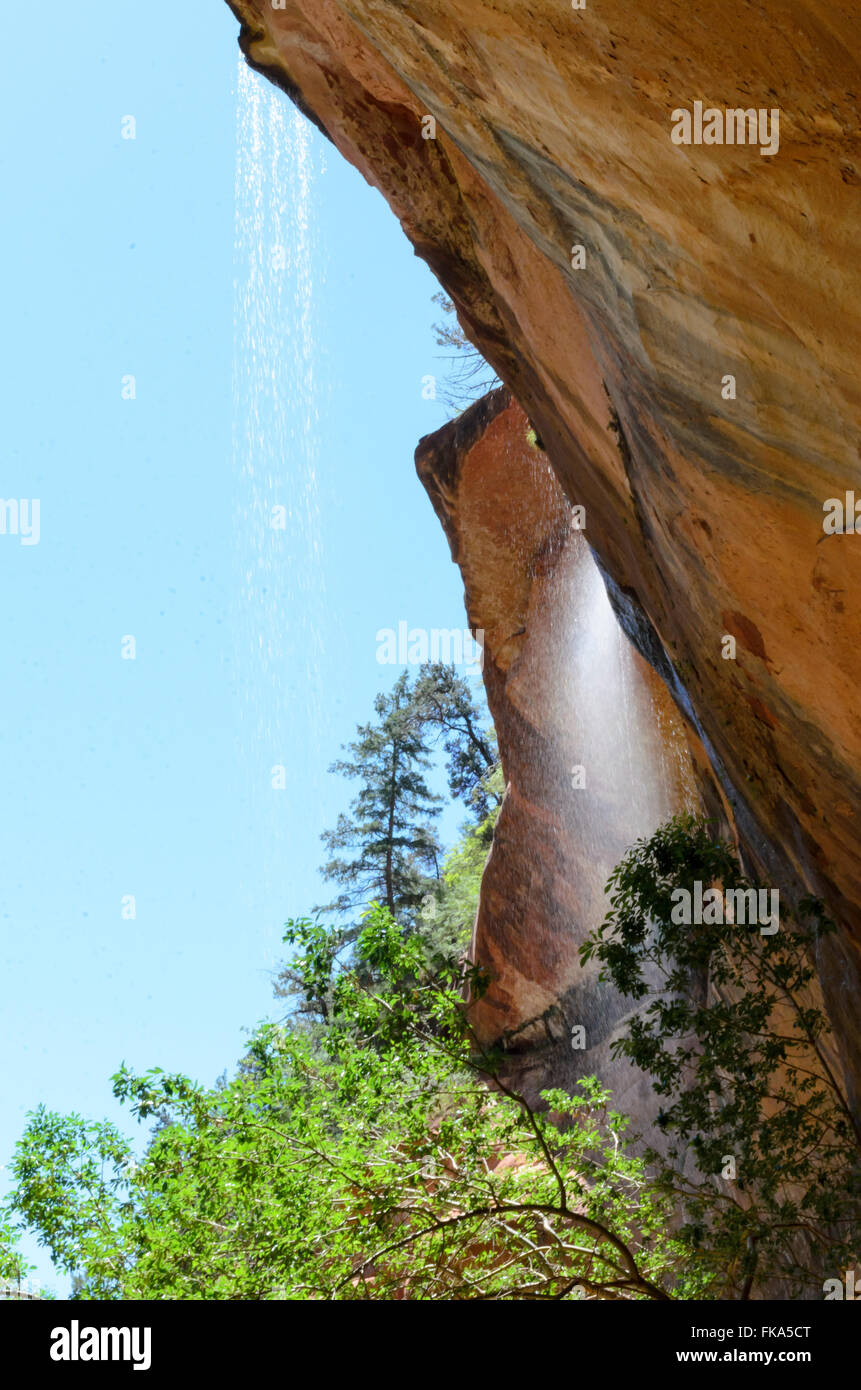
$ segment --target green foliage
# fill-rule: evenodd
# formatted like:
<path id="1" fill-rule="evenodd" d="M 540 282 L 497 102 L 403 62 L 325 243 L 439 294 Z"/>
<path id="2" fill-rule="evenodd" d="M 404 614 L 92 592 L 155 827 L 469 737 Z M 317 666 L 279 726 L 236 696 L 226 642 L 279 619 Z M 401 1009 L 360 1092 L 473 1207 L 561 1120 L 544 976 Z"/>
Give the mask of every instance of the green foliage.
<path id="1" fill-rule="evenodd" d="M 491 810 L 477 825 L 466 825 L 460 839 L 447 854 L 442 867 L 441 879 L 425 900 L 416 923 L 416 931 L 424 943 L 430 960 L 437 962 L 456 956 L 469 946 L 477 909 L 482 876 L 491 844 L 504 788 L 501 768 L 497 764 L 483 780 Z"/>
<path id="2" fill-rule="evenodd" d="M 29 1116 L 27 1126 L 16 1150 L 11 1170 L 16 1186 L 12 1210 L 27 1224 L 38 1228 L 40 1243 L 48 1249 L 55 1264 L 74 1275 L 80 1263 L 87 1263 L 87 1297 L 110 1298 L 121 1288 L 125 1265 L 122 1252 L 116 1249 L 113 1240 L 115 1219 L 128 1185 L 132 1151 L 124 1137 L 109 1123 L 89 1123 L 77 1115 L 61 1116 L 41 1106 Z"/>
<path id="3" fill-rule="evenodd" d="M 321 962 L 333 961 L 325 991 L 332 1003 L 325 1048 L 316 1050 L 301 1032 L 269 1023 L 257 1029 L 237 1077 L 211 1091 L 157 1069 L 139 1077 L 123 1068 L 114 1079 L 114 1092 L 143 1121 L 169 1110 L 172 1122 L 159 1130 L 138 1168 L 110 1126 L 91 1126 L 38 1111 L 31 1117 L 14 1162 L 16 1207 L 65 1269 L 77 1271 L 80 1296 L 103 1299 L 463 1299 L 666 1298 L 668 1286 L 685 1287 L 685 1243 L 667 1236 L 669 1201 L 649 1189 L 642 1161 L 627 1154 L 624 1119 L 610 1109 L 607 1094 L 591 1080 L 576 1095 L 548 1094 L 551 1109 L 539 1115 L 502 1084 L 487 1086 L 494 1060 L 474 1048 L 461 1004 L 465 987 L 479 994 L 486 981 L 470 966 L 428 971 L 422 942 L 376 904 L 367 913 L 356 946 L 357 962 L 382 983 L 369 989 L 361 968 L 339 967 L 311 932 L 293 966 L 313 993 L 321 989 Z"/>
<path id="4" fill-rule="evenodd" d="M 497 767 L 480 778 L 490 809 L 447 856 L 433 893 L 404 920 L 374 902 L 353 934 L 316 916 L 290 919 L 284 936 L 293 953 L 282 977 L 306 1011 L 256 1028 L 235 1075 L 208 1088 L 156 1068 L 140 1077 L 123 1066 L 113 1079 L 115 1097 L 154 1127 L 140 1162 L 115 1127 L 38 1109 L 30 1115 L 10 1169 L 16 1186 L 0 1227 L 0 1269 L 16 1277 L 15 1228 L 25 1222 L 74 1281 L 75 1297 L 102 1299 L 380 1300 L 399 1299 L 737 1299 L 762 1294 L 777 1274 L 797 1293 L 821 1290 L 822 1269 L 849 1268 L 858 1249 L 858 1135 L 832 1066 L 828 1023 L 815 1002 L 812 952 L 833 927 L 812 899 L 772 937 L 727 923 L 690 927 L 673 921 L 673 890 L 716 883 L 725 889 L 750 887 L 732 847 L 716 840 L 705 822 L 681 816 L 633 847 L 611 876 L 609 914 L 581 953 L 640 1007 L 614 1048 L 647 1072 L 664 1104 L 656 1119 L 667 1140 L 663 1152 L 633 1152 L 625 1119 L 593 1077 L 544 1094 L 540 1113 L 506 1083 L 496 1055 L 483 1049 L 471 1033 L 463 999 L 481 997 L 488 977 L 463 957 L 503 786 Z M 403 678 L 381 716 L 420 718 L 420 703 Z M 722 1176 L 731 1155 L 736 1178 Z"/>
<path id="5" fill-rule="evenodd" d="M 20 1231 L 11 1221 L 0 1218 L 0 1281 L 22 1282 L 31 1271 L 33 1267 L 27 1264 L 18 1244 Z"/>
<path id="6" fill-rule="evenodd" d="M 286 944 L 300 949 L 305 966 L 301 975 L 289 963 L 281 968 L 274 982 L 275 997 L 291 999 L 293 1023 L 304 1021 L 328 1023 L 331 1009 L 330 984 L 335 962 L 353 939 L 353 934 L 324 923 L 318 914 L 314 919 L 308 918 L 289 919 L 285 924 L 283 939 Z"/>
<path id="7" fill-rule="evenodd" d="M 859 1133 L 833 1065 L 828 1019 L 812 1000 L 817 943 L 835 928 L 814 899 L 804 900 L 795 919 L 781 910 L 779 931 L 772 935 L 728 922 L 690 926 L 674 920 L 673 890 L 718 885 L 724 890 L 758 888 L 742 873 L 734 848 L 715 839 L 707 822 L 683 815 L 636 844 L 617 867 L 608 885 L 611 907 L 606 919 L 581 950 L 582 961 L 600 960 L 602 975 L 642 1006 L 614 1048 L 649 1074 L 657 1094 L 668 1099 L 657 1119 L 669 1142 L 662 1159 L 653 1153 L 662 1186 L 679 1201 L 683 1216 L 682 1234 L 695 1246 L 702 1269 L 712 1268 L 722 1297 L 745 1296 L 777 1272 L 798 1292 L 822 1285 L 816 1262 L 844 1268 L 857 1250 L 859 1223 Z M 734 1161 L 736 1180 L 721 1177 L 729 1157 Z"/>

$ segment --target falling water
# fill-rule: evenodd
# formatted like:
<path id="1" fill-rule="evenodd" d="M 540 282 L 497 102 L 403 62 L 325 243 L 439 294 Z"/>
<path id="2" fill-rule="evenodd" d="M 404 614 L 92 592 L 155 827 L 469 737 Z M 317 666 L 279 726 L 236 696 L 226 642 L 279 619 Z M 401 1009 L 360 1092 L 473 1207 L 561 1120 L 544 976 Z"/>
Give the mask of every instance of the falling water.
<path id="1" fill-rule="evenodd" d="M 690 802 L 694 794 L 689 758 L 680 719 L 670 712 L 668 702 L 660 702 L 647 681 L 644 667 L 621 628 L 610 603 L 600 572 L 584 540 L 577 538 L 572 568 L 560 578 L 565 586 L 564 618 L 570 625 L 564 682 L 583 756 L 580 760 L 587 768 L 591 830 L 606 832 L 602 812 L 613 816 L 615 844 L 604 847 L 593 832 L 590 848 L 599 861 L 640 836 L 649 835 L 661 822 Z"/>
<path id="2" fill-rule="evenodd" d="M 572 526 L 563 535 L 555 522 L 547 532 L 554 540 L 536 556 L 527 624 L 528 641 L 508 679 L 506 695 L 542 735 L 535 741 L 535 762 L 518 767 L 519 799 L 535 808 L 535 833 L 549 836 L 541 872 L 525 871 L 512 910 L 525 929 L 545 934 L 544 954 L 559 972 L 556 978 L 542 960 L 537 974 L 545 991 L 565 997 L 565 1017 L 586 1027 L 587 1051 L 574 1054 L 564 1042 L 556 1064 L 562 1067 L 556 1079 L 568 1082 L 571 1065 L 578 1074 L 596 1073 L 621 1096 L 638 1084 L 629 1065 L 615 1061 L 608 1050 L 613 1033 L 631 1006 L 597 978 L 597 969 L 578 965 L 578 946 L 604 919 L 608 906 L 604 889 L 610 874 L 632 844 L 682 809 L 696 805 L 695 785 L 682 721 L 656 675 L 633 648 L 618 623 L 586 537 Z M 535 495 L 548 497 L 548 518 L 558 516 L 558 488 L 536 477 Z M 524 993 L 530 1011 L 543 996 Z"/>
<path id="3" fill-rule="evenodd" d="M 525 699 L 539 697 L 549 727 L 545 745 L 549 766 L 542 771 L 549 789 L 561 777 L 573 789 L 565 794 L 567 820 L 584 858 L 583 869 L 600 898 L 595 911 L 603 911 L 602 886 L 623 853 L 638 837 L 650 834 L 661 822 L 696 799 L 682 721 L 654 675 L 623 633 L 610 603 L 598 566 L 582 533 L 571 528 L 560 552 L 551 558 L 531 618 L 530 658 L 519 677 Z M 586 785 L 579 786 L 568 775 L 581 766 Z"/>
<path id="4" fill-rule="evenodd" d="M 621 629 L 611 605 L 599 570 L 585 540 L 578 534 L 570 550 L 573 562 L 559 574 L 564 621 L 568 626 L 564 660 L 563 686 L 573 725 L 573 748 L 586 771 L 586 787 L 577 793 L 573 808 L 577 821 L 577 835 L 585 851 L 581 871 L 593 926 L 606 912 L 605 884 L 612 869 L 630 846 L 680 810 L 694 807 L 696 795 L 688 749 L 680 717 Z M 618 1019 L 620 1003 L 610 991 L 597 986 L 593 1001 L 595 1033 L 598 1037 Z M 604 1079 L 619 1092 L 629 1083 L 629 1067 L 608 1057 L 603 1064 Z"/>
<path id="5" fill-rule="evenodd" d="M 321 384 L 318 380 L 315 301 L 323 273 L 323 256 L 315 228 L 315 187 L 325 168 L 321 145 L 304 116 L 240 59 L 237 81 L 237 135 L 235 181 L 233 442 L 237 495 L 233 514 L 237 576 L 234 624 L 240 704 L 240 755 L 246 765 L 251 804 L 265 797 L 270 867 L 284 863 L 289 810 L 272 786 L 273 767 L 285 767 L 288 785 L 313 788 L 320 772 L 322 697 L 321 663 L 326 604 L 318 487 L 318 448 Z"/>

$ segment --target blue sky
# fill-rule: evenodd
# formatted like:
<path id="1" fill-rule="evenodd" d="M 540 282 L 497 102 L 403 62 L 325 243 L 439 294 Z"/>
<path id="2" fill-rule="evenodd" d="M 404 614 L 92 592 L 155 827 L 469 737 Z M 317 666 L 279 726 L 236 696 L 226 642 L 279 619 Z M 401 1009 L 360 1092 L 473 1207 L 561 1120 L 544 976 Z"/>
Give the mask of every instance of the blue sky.
<path id="1" fill-rule="evenodd" d="M 233 366 L 248 248 L 234 250 L 237 101 L 237 24 L 225 6 L 191 0 L 172 8 L 93 3 L 86 14 L 60 6 L 40 31 L 38 69 L 23 59 L 9 65 L 4 86 L 5 189 L 14 190 L 2 231 L 7 272 L 3 387 L 6 437 L 0 496 L 41 500 L 39 544 L 0 534 L 4 711 L 0 739 L 3 774 L 0 944 L 3 978 L 0 1162 L 7 1160 L 34 1104 L 122 1121 L 108 1079 L 122 1060 L 140 1069 L 159 1064 L 210 1082 L 239 1056 L 242 1029 L 273 1009 L 270 978 L 284 920 L 321 900 L 319 835 L 344 807 L 349 789 L 324 770 L 396 672 L 377 664 L 375 632 L 405 618 L 415 627 L 463 627 L 462 587 L 442 533 L 412 468 L 416 440 L 447 418 L 443 404 L 422 399 L 422 376 L 444 370 L 433 335 L 435 280 L 413 253 L 383 201 L 306 122 L 299 133 L 288 101 L 259 79 L 265 136 L 279 120 L 306 152 L 309 220 L 302 263 L 311 280 L 297 287 L 296 246 L 289 245 L 277 295 L 264 303 L 257 371 Z M 283 232 L 297 226 L 287 159 L 282 147 L 278 179 L 291 195 L 275 216 Z M 266 527 L 270 501 L 291 512 L 285 532 Z M 42 1278 L 63 1291 L 44 1254 L 28 1243 Z M 251 392 L 262 442 L 257 448 L 246 430 Z M 286 767 L 287 789 L 272 789 L 271 766 Z M 136 399 L 122 400 L 121 379 L 134 374 Z M 121 139 L 123 116 L 135 116 L 136 139 Z M 121 659 L 121 640 L 134 635 L 136 659 Z M 123 895 L 135 895 L 136 918 L 122 918 Z"/>

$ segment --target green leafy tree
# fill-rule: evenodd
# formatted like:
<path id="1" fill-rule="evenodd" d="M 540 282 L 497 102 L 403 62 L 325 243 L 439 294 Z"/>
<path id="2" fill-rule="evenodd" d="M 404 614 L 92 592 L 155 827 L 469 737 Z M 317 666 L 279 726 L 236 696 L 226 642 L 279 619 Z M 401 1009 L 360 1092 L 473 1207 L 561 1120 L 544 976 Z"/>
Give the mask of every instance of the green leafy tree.
<path id="1" fill-rule="evenodd" d="M 109 1122 L 88 1122 L 76 1114 L 63 1116 L 39 1106 L 30 1116 L 10 1169 L 17 1186 L 12 1213 L 38 1229 L 40 1243 L 48 1249 L 55 1264 L 82 1281 L 80 1266 L 85 1264 L 87 1297 L 108 1298 L 119 1296 L 129 1259 L 115 1244 L 115 1228 L 122 1209 L 121 1196 L 134 1165 L 130 1143 Z"/>
<path id="2" fill-rule="evenodd" d="M 496 1060 L 475 1047 L 462 1006 L 463 987 L 481 991 L 482 975 L 471 966 L 428 971 L 421 941 L 376 904 L 367 914 L 355 950 L 360 967 L 333 965 L 325 991 L 333 1001 L 325 1048 L 314 1048 L 302 1032 L 267 1023 L 252 1036 L 245 1064 L 229 1084 L 207 1089 L 157 1069 L 139 1077 L 123 1067 L 114 1079 L 114 1092 L 144 1122 L 170 1111 L 137 1167 L 111 1128 L 35 1112 L 13 1162 L 16 1211 L 35 1228 L 57 1263 L 78 1275 L 80 1297 L 107 1299 L 622 1299 L 665 1299 L 688 1283 L 684 1242 L 667 1235 L 669 1200 L 651 1191 L 643 1162 L 626 1151 L 625 1121 L 596 1082 L 583 1082 L 574 1096 L 552 1091 L 541 1115 L 501 1082 L 489 1087 Z M 314 941 L 294 965 L 316 995 L 325 954 Z"/>
<path id="3" fill-rule="evenodd" d="M 19 1247 L 20 1231 L 12 1221 L 0 1219 L 0 1281 L 21 1282 L 27 1277 L 33 1267 L 28 1265 Z"/>
<path id="4" fill-rule="evenodd" d="M 725 921 L 692 926 L 681 922 L 675 890 L 757 891 L 760 886 L 743 874 L 734 848 L 716 838 L 708 822 L 682 815 L 633 847 L 610 877 L 610 913 L 582 949 L 582 961 L 599 960 L 605 978 L 641 1006 L 615 1050 L 648 1073 L 663 1104 L 656 1121 L 668 1138 L 665 1154 L 649 1153 L 663 1187 L 679 1205 L 682 1236 L 691 1243 L 702 1266 L 712 1268 L 723 1298 L 746 1298 L 777 1276 L 795 1293 L 821 1289 L 822 1269 L 847 1268 L 858 1251 L 861 1205 L 859 1129 L 834 1066 L 829 1022 L 811 999 L 817 943 L 835 928 L 814 898 L 801 903 L 795 918 L 782 909 L 778 931 L 763 936 L 757 928 Z"/>
<path id="5" fill-rule="evenodd" d="M 478 967 L 437 952 L 377 903 L 365 912 L 352 955 L 345 960 L 337 930 L 302 918 L 288 930 L 293 972 L 308 997 L 327 1000 L 325 1027 L 265 1024 L 255 1031 L 235 1076 L 207 1088 L 157 1068 L 140 1077 L 123 1066 L 114 1079 L 114 1093 L 142 1122 L 158 1122 L 139 1164 L 116 1128 L 37 1110 L 30 1116 L 10 1169 L 15 1185 L 4 1220 L 31 1225 L 56 1262 L 76 1277 L 77 1297 L 106 1299 L 630 1299 L 751 1298 L 780 1275 L 799 1293 L 821 1292 L 821 1261 L 848 1268 L 858 1229 L 856 1136 L 841 1088 L 829 1070 L 827 1023 L 805 996 L 812 979 L 809 951 L 830 925 L 813 902 L 773 938 L 675 924 L 672 890 L 698 881 L 747 888 L 732 848 L 713 841 L 705 824 L 682 819 L 637 844 L 613 874 L 609 917 L 584 950 L 643 1008 L 618 1047 L 655 1079 L 669 1152 L 637 1153 L 629 1143 L 628 1122 L 594 1078 L 546 1093 L 539 1113 L 499 1076 L 500 1057 L 472 1036 L 463 997 L 480 997 L 488 981 Z M 734 1181 L 719 1174 L 727 1153 L 738 1163 Z"/>
<path id="6" fill-rule="evenodd" d="M 307 1024 L 313 1037 L 319 1027 L 329 1025 L 332 1007 L 331 984 L 335 963 L 353 939 L 353 933 L 327 924 L 318 913 L 312 918 L 307 917 L 290 919 L 285 923 L 283 940 L 297 951 L 303 963 L 302 972 L 298 971 L 291 960 L 281 967 L 273 982 L 274 996 L 290 1000 L 290 1014 L 293 1025 Z"/>

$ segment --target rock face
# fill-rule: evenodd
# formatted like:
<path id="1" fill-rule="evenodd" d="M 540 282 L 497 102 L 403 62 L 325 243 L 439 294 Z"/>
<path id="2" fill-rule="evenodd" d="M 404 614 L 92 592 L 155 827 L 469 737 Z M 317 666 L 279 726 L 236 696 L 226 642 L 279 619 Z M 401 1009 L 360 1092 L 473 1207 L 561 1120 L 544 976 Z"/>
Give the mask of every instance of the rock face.
<path id="1" fill-rule="evenodd" d="M 489 991 L 471 1010 L 472 1025 L 485 1043 L 504 1041 L 509 1055 L 508 1076 L 534 1099 L 546 1085 L 570 1085 L 577 1076 L 597 1074 L 629 1112 L 644 1118 L 648 1111 L 641 1073 L 611 1058 L 608 1047 L 630 1006 L 597 978 L 597 968 L 580 966 L 579 946 L 605 914 L 604 886 L 612 868 L 633 841 L 697 798 L 684 726 L 662 681 L 623 636 L 577 518 L 543 452 L 528 439 L 529 421 L 503 388 L 470 408 L 459 419 L 421 441 L 416 454 L 417 469 L 446 532 L 463 580 L 470 627 L 483 633 L 483 677 L 498 736 L 506 789 L 483 879 L 471 953 L 493 976 Z"/>
<path id="2" fill-rule="evenodd" d="M 856 1102 L 861 1071 L 857 1002 L 861 991 L 861 729 L 856 603 L 861 567 L 861 539 L 823 532 L 823 505 L 859 483 L 858 258 L 853 245 L 861 187 L 855 9 L 843 0 L 757 0 L 703 10 L 671 0 L 640 6 L 609 0 L 577 10 L 559 0 L 309 0 L 234 0 L 245 54 L 300 104 L 389 201 L 411 241 L 455 299 L 461 322 L 534 422 L 567 497 L 587 507 L 587 537 L 603 568 L 625 627 L 668 684 L 701 738 L 749 859 L 788 898 L 806 890 L 823 897 L 841 927 L 820 960 L 821 978 Z M 672 113 L 700 101 L 711 107 L 779 111 L 779 149 L 763 156 L 758 145 L 673 144 Z"/>

